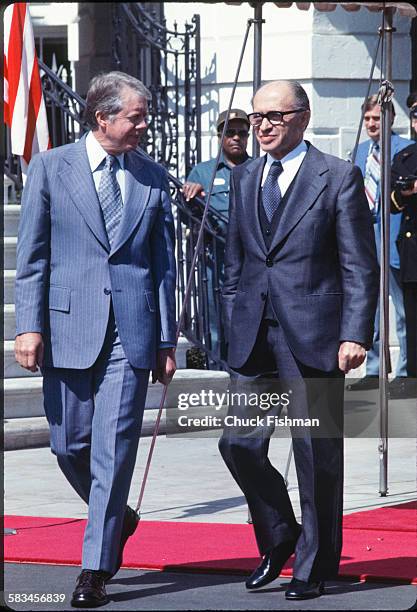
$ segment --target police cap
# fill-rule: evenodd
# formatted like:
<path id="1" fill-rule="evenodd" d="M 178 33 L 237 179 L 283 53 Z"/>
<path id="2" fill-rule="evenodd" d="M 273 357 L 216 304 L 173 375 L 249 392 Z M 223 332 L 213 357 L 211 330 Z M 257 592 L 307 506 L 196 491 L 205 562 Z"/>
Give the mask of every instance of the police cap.
<path id="1" fill-rule="evenodd" d="M 238 119 L 243 121 L 247 123 L 248 127 L 250 127 L 250 123 L 247 114 L 241 109 L 234 108 L 230 110 L 229 118 L 229 122 L 234 119 Z M 227 114 L 227 110 L 220 113 L 220 114 L 217 120 L 217 130 L 219 131 L 222 127 L 225 122 Z"/>

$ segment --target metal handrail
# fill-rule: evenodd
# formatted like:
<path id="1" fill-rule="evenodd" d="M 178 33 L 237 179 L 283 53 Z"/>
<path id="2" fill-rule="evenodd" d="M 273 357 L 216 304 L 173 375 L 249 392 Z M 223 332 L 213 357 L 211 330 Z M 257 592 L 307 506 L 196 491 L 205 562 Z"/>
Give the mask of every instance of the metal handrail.
<path id="1" fill-rule="evenodd" d="M 68 96 L 72 98 L 77 102 L 84 108 L 86 107 L 86 101 L 73 90 L 61 79 L 57 75 L 54 71 L 45 64 L 42 60 L 38 58 L 39 68 L 53 80 L 59 83 L 60 88 L 68 94 Z"/>
<path id="2" fill-rule="evenodd" d="M 140 14 L 142 18 L 150 22 L 152 25 L 154 27 L 160 31 L 165 35 L 170 34 L 177 36 L 186 36 L 190 32 L 179 32 L 177 29 L 173 30 L 168 29 L 165 25 L 159 23 L 144 10 L 140 3 L 131 3 Z"/>
<path id="3" fill-rule="evenodd" d="M 174 30 L 166 28 L 165 24 L 159 23 L 147 12 L 147 7 L 137 3 L 113 3 L 113 27 L 112 50 L 114 68 L 127 72 L 148 84 L 152 97 L 150 106 L 152 118 L 148 131 L 148 149 L 154 159 L 164 165 L 178 177 L 186 176 L 194 165 L 201 161 L 201 86 L 200 63 L 200 24 L 198 15 L 193 16 L 192 23 L 185 26 L 185 32 L 179 32 L 175 24 Z M 179 120 L 180 115 L 184 118 L 182 135 Z"/>

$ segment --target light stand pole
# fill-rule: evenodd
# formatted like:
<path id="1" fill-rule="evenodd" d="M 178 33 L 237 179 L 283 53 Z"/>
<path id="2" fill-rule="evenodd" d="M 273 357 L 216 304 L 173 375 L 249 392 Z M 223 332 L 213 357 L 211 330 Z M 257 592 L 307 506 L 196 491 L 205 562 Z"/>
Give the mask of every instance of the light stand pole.
<path id="1" fill-rule="evenodd" d="M 379 464 L 379 492 L 381 496 L 386 496 L 388 491 L 388 374 L 391 369 L 390 364 L 389 341 L 389 277 L 390 255 L 390 210 L 391 188 L 391 142 L 392 108 L 391 98 L 393 93 L 392 80 L 392 58 L 393 8 L 384 8 L 383 39 L 383 63 L 384 79 L 379 93 L 381 108 L 381 197 L 380 201 L 382 226 L 381 231 L 381 249 L 380 262 L 381 268 L 380 291 L 380 335 L 381 339 L 379 361 L 380 374 L 379 383 L 380 417 Z"/>
<path id="2" fill-rule="evenodd" d="M 262 17 L 263 2 L 252 2 L 251 5 L 254 9 L 254 17 L 253 21 L 254 25 L 254 56 L 253 79 L 253 96 L 261 84 L 262 60 L 262 24 L 266 22 Z M 256 139 L 255 135 L 253 132 L 252 154 L 253 158 L 259 157 L 259 144 Z"/>

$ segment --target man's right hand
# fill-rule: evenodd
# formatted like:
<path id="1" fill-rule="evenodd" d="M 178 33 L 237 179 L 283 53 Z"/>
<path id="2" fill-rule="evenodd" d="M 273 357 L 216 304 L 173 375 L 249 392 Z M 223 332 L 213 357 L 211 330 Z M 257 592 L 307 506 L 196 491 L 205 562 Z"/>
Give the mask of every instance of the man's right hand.
<path id="1" fill-rule="evenodd" d="M 37 366 L 42 367 L 43 363 L 44 349 L 44 345 L 41 333 L 31 332 L 18 335 L 15 340 L 15 357 L 17 362 L 24 368 L 34 372 L 38 370 Z"/>
<path id="2" fill-rule="evenodd" d="M 183 187 L 182 191 L 185 197 L 186 201 L 188 201 L 192 199 L 197 196 L 205 196 L 204 188 L 200 183 L 186 182 Z"/>

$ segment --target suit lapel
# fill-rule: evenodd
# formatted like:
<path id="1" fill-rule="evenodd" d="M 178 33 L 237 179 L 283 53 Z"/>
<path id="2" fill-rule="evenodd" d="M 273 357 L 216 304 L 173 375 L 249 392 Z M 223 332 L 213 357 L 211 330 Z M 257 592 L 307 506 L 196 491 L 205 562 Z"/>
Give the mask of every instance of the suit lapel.
<path id="1" fill-rule="evenodd" d="M 255 239 L 263 253 L 266 253 L 265 245 L 259 220 L 258 211 L 259 190 L 260 188 L 265 161 L 264 155 L 251 163 L 241 181 L 241 190 L 244 212 L 249 227 L 253 228 L 253 232 Z"/>
<path id="2" fill-rule="evenodd" d="M 145 165 L 143 161 L 137 153 L 133 152 L 125 155 L 125 200 L 123 208 L 123 212 L 119 227 L 115 237 L 111 252 L 112 253 L 119 249 L 128 239 L 140 221 L 142 217 L 149 199 L 151 187 L 145 175 Z"/>
<path id="3" fill-rule="evenodd" d="M 84 137 L 78 142 L 69 148 L 61 167 L 60 174 L 61 181 L 68 192 L 73 203 L 80 213 L 96 238 L 109 253 L 110 247 L 104 222 L 87 155 Z"/>
<path id="4" fill-rule="evenodd" d="M 310 145 L 305 157 L 295 178 L 293 188 L 290 194 L 271 244 L 272 251 L 292 230 L 312 205 L 326 186 L 327 183 L 324 175 L 329 170 L 323 156 L 316 148 Z"/>

